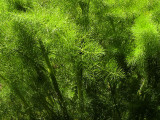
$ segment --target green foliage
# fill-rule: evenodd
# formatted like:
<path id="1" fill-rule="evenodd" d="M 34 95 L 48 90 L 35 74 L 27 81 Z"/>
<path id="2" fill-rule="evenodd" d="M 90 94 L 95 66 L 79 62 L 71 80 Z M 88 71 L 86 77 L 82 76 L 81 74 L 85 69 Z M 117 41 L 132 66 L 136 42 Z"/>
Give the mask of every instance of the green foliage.
<path id="1" fill-rule="evenodd" d="M 13 119 L 21 119 L 28 120 L 32 119 L 59 120 L 107 120 L 155 120 L 160 119 L 159 109 L 160 89 L 160 62 L 159 55 L 160 51 L 159 30 L 159 25 L 160 19 L 159 14 L 160 2 L 157 0 L 104 0 L 39 0 L 1 0 L 0 3 L 0 68 L 0 119 L 4 120 Z"/>
<path id="2" fill-rule="evenodd" d="M 7 0 L 8 6 L 9 11 L 14 11 L 15 10 L 25 12 L 29 9 L 31 9 L 33 7 L 32 4 L 31 0 Z"/>

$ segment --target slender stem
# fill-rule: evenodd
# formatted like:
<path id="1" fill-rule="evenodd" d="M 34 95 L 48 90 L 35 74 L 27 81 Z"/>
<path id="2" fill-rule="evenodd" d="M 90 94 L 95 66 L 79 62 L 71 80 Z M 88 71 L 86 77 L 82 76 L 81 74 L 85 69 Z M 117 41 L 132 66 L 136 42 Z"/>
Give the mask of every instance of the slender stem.
<path id="1" fill-rule="evenodd" d="M 113 88 L 110 82 L 109 80 L 109 83 L 110 89 L 112 100 L 113 98 L 113 104 L 114 102 L 115 109 L 118 114 L 118 115 L 119 118 L 117 119 L 121 120 L 121 114 L 117 105 L 118 104 L 116 98 L 115 97 L 115 93 Z"/>
<path id="2" fill-rule="evenodd" d="M 54 70 L 52 66 L 51 65 L 49 58 L 46 52 L 45 47 L 42 41 L 40 39 L 39 41 L 40 47 L 44 58 L 48 67 L 50 72 L 50 76 L 52 81 L 52 85 L 53 85 L 59 100 L 60 105 L 64 115 L 65 119 L 68 120 L 70 119 L 68 113 L 65 102 L 63 98 L 57 82 L 56 78 L 54 74 Z"/>

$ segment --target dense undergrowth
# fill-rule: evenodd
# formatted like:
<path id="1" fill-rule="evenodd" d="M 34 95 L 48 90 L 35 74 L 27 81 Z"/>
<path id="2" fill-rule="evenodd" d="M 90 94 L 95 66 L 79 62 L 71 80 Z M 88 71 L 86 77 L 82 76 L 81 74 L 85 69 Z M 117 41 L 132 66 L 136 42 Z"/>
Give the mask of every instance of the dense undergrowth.
<path id="1" fill-rule="evenodd" d="M 160 56 L 160 29 L 159 25 L 160 21 L 160 2 L 156 0 L 69 0 L 1 0 L 0 3 L 0 90 L 0 119 L 5 120 L 87 120 L 156 120 L 160 119 Z"/>

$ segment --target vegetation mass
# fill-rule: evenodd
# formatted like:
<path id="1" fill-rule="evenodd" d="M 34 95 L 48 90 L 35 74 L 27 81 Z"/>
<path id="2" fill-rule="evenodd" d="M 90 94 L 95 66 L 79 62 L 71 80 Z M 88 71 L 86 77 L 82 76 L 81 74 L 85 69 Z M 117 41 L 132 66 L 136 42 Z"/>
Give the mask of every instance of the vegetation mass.
<path id="1" fill-rule="evenodd" d="M 160 27 L 160 0 L 0 0 L 0 91 L 0 120 L 159 120 L 160 118 Z"/>

